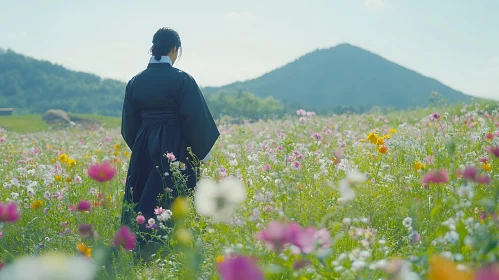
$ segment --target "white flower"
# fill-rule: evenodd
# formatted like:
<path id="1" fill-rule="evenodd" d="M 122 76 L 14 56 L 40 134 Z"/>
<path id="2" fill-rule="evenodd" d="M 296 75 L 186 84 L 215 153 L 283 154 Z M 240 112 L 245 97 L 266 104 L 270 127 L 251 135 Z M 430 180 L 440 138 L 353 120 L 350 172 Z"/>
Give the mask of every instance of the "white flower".
<path id="1" fill-rule="evenodd" d="M 344 180 L 340 180 L 338 188 L 341 198 L 342 198 L 347 201 L 349 200 L 353 200 L 355 197 L 355 193 L 354 191 L 347 180 L 343 179 Z"/>
<path id="2" fill-rule="evenodd" d="M 152 226 L 155 224 L 155 220 L 152 218 L 151 217 L 148 221 L 148 223 L 151 227 Z"/>
<path id="3" fill-rule="evenodd" d="M 351 183 L 359 183 L 363 182 L 367 180 L 367 177 L 362 173 L 356 170 L 352 170 L 347 172 L 347 180 Z"/>
<path id="4" fill-rule="evenodd" d="M 228 177 L 228 178 L 221 180 L 218 184 L 210 179 L 204 178 L 199 181 L 196 188 L 195 199 L 196 210 L 200 215 L 212 217 L 216 221 L 228 222 L 240 203 L 244 202 L 246 198 L 246 192 L 243 183 L 238 179 L 234 177 Z"/>
<path id="5" fill-rule="evenodd" d="M 166 210 L 159 215 L 157 217 L 158 220 L 163 222 L 167 221 L 171 218 L 172 214 L 172 212 L 171 211 L 167 209 L 168 210 Z"/>
<path id="6" fill-rule="evenodd" d="M 412 218 L 408 217 L 403 220 L 403 225 L 407 228 L 411 227 L 412 223 Z"/>
<path id="7" fill-rule="evenodd" d="M 455 242 L 459 241 L 459 234 L 455 231 L 450 231 L 446 233 L 444 238 L 450 243 L 457 243 Z"/>

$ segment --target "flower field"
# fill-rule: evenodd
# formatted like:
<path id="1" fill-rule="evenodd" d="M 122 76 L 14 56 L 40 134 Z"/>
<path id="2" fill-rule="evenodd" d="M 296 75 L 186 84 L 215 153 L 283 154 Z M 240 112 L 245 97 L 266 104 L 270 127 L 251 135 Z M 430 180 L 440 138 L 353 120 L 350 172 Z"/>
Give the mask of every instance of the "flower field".
<path id="1" fill-rule="evenodd" d="M 0 132 L 0 279 L 340 279 L 499 279 L 498 249 L 499 149 L 499 113 L 497 104 L 475 104 L 466 106 L 386 114 L 346 115 L 325 117 L 301 110 L 286 119 L 237 125 L 219 125 L 221 136 L 213 150 L 210 162 L 202 165 L 202 177 L 194 194 L 176 200 L 170 209 L 157 204 L 156 218 L 147 221 L 137 212 L 136 225 L 147 225 L 149 235 L 163 244 L 160 250 L 146 261 L 140 259 L 135 246 L 137 228 L 120 227 L 123 194 L 130 152 L 121 138 L 119 128 L 105 128 L 95 131 L 85 131 L 74 128 L 58 131 L 42 131 L 30 133 Z M 184 162 L 170 154 L 164 157 L 171 161 L 171 171 L 163 176 L 179 176 Z"/>

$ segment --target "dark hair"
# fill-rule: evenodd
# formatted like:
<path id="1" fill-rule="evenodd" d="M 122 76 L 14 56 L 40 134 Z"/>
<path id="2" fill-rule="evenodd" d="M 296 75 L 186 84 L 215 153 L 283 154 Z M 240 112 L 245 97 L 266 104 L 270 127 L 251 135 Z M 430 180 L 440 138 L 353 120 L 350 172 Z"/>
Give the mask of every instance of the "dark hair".
<path id="1" fill-rule="evenodd" d="M 150 50 L 150 54 L 152 54 L 158 62 L 161 58 L 161 56 L 165 56 L 168 55 L 173 47 L 177 47 L 181 55 L 181 43 L 179 34 L 171 28 L 160 28 L 154 35 L 152 41 L 153 45 Z"/>

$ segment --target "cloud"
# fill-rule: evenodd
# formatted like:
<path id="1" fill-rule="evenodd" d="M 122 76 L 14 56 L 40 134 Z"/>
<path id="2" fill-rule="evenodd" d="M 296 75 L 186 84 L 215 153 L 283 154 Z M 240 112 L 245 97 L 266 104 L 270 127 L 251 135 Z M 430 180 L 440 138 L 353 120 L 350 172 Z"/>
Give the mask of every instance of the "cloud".
<path id="1" fill-rule="evenodd" d="M 237 21 L 251 21 L 257 18 L 256 17 L 256 16 L 250 13 L 246 12 L 229 12 L 223 15 L 226 20 Z"/>
<path id="2" fill-rule="evenodd" d="M 11 32 L 7 34 L 7 37 L 10 39 L 24 39 L 26 37 L 26 33 L 24 32 Z"/>
<path id="3" fill-rule="evenodd" d="M 370 9 L 377 10 L 379 10 L 383 9 L 384 5 L 385 5 L 383 0 L 367 0 L 364 2 L 364 6 Z"/>

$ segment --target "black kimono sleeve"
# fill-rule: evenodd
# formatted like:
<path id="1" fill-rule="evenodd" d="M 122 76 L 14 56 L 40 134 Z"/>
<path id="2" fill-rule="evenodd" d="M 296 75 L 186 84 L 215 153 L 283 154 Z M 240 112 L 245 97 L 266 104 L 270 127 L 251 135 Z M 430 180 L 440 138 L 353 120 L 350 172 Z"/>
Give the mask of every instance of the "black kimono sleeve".
<path id="1" fill-rule="evenodd" d="M 125 97 L 123 105 L 122 116 L 121 133 L 126 143 L 131 150 L 134 144 L 137 133 L 141 126 L 141 119 L 139 110 L 137 109 L 132 101 L 133 91 L 132 93 L 133 87 L 133 79 L 129 81 L 126 87 Z"/>
<path id="2" fill-rule="evenodd" d="M 210 151 L 214 145 L 220 134 L 199 87 L 193 78 L 187 74 L 179 97 L 180 105 L 180 113 L 182 120 L 182 132 L 187 144 L 199 160 L 203 159 Z"/>

